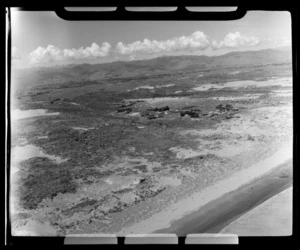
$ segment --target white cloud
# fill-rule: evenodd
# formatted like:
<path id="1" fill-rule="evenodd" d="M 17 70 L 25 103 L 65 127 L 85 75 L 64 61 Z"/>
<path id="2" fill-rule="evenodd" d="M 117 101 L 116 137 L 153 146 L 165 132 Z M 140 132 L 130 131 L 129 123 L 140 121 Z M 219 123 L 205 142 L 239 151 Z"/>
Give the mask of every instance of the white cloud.
<path id="1" fill-rule="evenodd" d="M 292 42 L 291 39 L 281 39 L 278 43 L 282 46 L 292 46 Z"/>
<path id="2" fill-rule="evenodd" d="M 167 40 L 161 41 L 145 39 L 142 41 L 137 41 L 129 44 L 125 44 L 120 41 L 116 46 L 116 53 L 124 55 L 130 55 L 139 53 L 144 54 L 150 54 L 162 52 L 186 51 L 204 50 L 208 47 L 210 43 L 209 39 L 207 35 L 200 31 L 197 31 L 188 36 L 177 37 Z"/>
<path id="3" fill-rule="evenodd" d="M 217 50 L 225 48 L 229 48 L 233 49 L 243 47 L 251 47 L 256 46 L 260 44 L 260 38 L 254 37 L 242 36 L 239 32 L 231 33 L 227 34 L 222 41 L 211 40 L 207 35 L 200 31 L 196 31 L 190 35 L 177 37 L 170 39 L 161 41 L 145 39 L 142 41 L 136 41 L 132 43 L 126 44 L 119 42 L 116 46 L 115 53 L 121 55 L 126 55 L 133 56 L 131 55 L 152 54 L 166 52 L 176 52 L 180 51 L 185 52 L 202 51 L 208 48 L 212 48 L 213 50 Z"/>
<path id="4" fill-rule="evenodd" d="M 37 49 L 30 53 L 29 58 L 30 62 L 35 63 L 39 63 L 57 61 L 65 60 L 82 59 L 95 59 L 100 57 L 104 57 L 108 55 L 112 46 L 109 43 L 105 42 L 100 46 L 95 43 L 92 43 L 90 47 L 81 47 L 78 49 L 65 49 L 61 50 L 61 49 L 52 45 L 48 45 L 46 48 L 40 47 L 37 48 Z"/>
<path id="5" fill-rule="evenodd" d="M 85 59 L 95 59 L 105 57 L 112 55 L 116 59 L 127 55 L 129 60 L 145 59 L 146 58 L 151 57 L 155 54 L 178 52 L 183 53 L 187 53 L 203 51 L 207 49 L 219 50 L 221 49 L 228 48 L 233 50 L 237 48 L 255 46 L 262 42 L 256 37 L 250 37 L 241 35 L 239 32 L 231 33 L 227 34 L 222 41 L 216 41 L 211 39 L 204 33 L 200 31 L 196 31 L 191 34 L 186 36 L 180 36 L 165 40 L 158 41 L 146 39 L 126 44 L 121 41 L 117 43 L 115 47 L 112 49 L 111 45 L 107 42 L 102 43 L 100 47 L 97 43 L 93 43 L 88 47 L 81 47 L 77 49 L 74 48 L 70 49 L 61 49 L 52 45 L 48 45 L 46 48 L 40 47 L 30 53 L 29 57 L 30 63 L 46 63 L 56 61 L 69 61 Z"/>
<path id="6" fill-rule="evenodd" d="M 134 55 L 130 55 L 129 58 L 130 61 L 135 60 L 136 60 L 136 55 L 132 54 Z"/>
<path id="7" fill-rule="evenodd" d="M 30 53 L 29 58 L 29 59 L 32 63 L 47 62 L 58 60 L 61 60 L 62 58 L 62 54 L 60 49 L 52 45 L 48 45 L 46 48 L 40 47 L 37 48 L 37 49 Z"/>
<path id="8" fill-rule="evenodd" d="M 110 51 L 111 47 L 110 43 L 104 42 L 101 47 L 95 43 L 92 43 L 90 47 L 82 48 L 84 47 L 82 47 L 78 49 L 64 49 L 63 52 L 64 57 L 70 59 L 89 59 L 101 57 L 104 57 L 108 55 Z"/>
<path id="9" fill-rule="evenodd" d="M 250 47 L 258 45 L 260 43 L 260 39 L 256 37 L 251 37 L 243 36 L 238 32 L 234 32 L 236 33 L 228 33 L 223 40 L 219 42 L 215 41 L 212 41 L 211 45 L 213 49 L 232 48 L 246 47 Z"/>
<path id="10" fill-rule="evenodd" d="M 291 39 L 287 38 L 276 39 L 268 38 L 263 38 L 261 42 L 262 44 L 267 46 L 270 47 L 288 46 L 291 46 L 292 44 L 292 43 Z"/>

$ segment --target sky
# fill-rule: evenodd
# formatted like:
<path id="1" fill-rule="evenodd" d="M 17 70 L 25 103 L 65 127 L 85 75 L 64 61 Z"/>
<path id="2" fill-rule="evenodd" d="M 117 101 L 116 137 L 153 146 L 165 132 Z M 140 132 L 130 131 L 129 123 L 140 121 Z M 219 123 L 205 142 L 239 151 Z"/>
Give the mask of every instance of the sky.
<path id="1" fill-rule="evenodd" d="M 289 12 L 249 11 L 242 19 L 229 21 L 68 21 L 61 19 L 53 12 L 45 11 L 41 12 L 23 11 L 12 9 L 11 15 L 12 63 L 13 67 L 51 66 L 65 64 L 90 63 L 102 63 L 120 60 L 139 60 L 148 59 L 160 56 L 185 55 L 204 55 L 211 56 L 224 54 L 233 51 L 256 50 L 268 48 L 274 48 L 291 45 L 291 17 Z"/>

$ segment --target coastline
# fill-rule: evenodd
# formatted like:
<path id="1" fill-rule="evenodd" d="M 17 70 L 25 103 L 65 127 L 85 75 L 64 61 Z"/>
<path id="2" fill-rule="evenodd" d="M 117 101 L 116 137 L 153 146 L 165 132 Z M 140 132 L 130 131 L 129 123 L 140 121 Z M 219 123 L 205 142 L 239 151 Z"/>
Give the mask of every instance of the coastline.
<path id="1" fill-rule="evenodd" d="M 228 234 L 233 233 L 239 236 L 291 236 L 293 231 L 293 187 L 290 187 L 279 193 L 270 198 L 244 214 L 221 230 L 220 233 Z"/>
<path id="2" fill-rule="evenodd" d="M 272 198 L 281 192 L 291 187 L 292 185 L 292 165 L 291 160 L 287 162 L 282 164 L 271 170 L 259 178 L 246 184 L 234 191 L 230 192 L 215 200 L 208 203 L 196 211 L 174 222 L 167 228 L 158 231 L 155 233 L 177 233 L 180 237 L 192 233 L 218 233 L 225 227 L 253 209 Z M 223 207 L 221 209 L 215 210 L 215 208 Z M 287 176 L 284 178 L 280 177 L 282 176 Z"/>
<path id="3" fill-rule="evenodd" d="M 176 232 L 180 236 L 184 236 L 191 228 L 193 224 L 195 228 L 190 231 L 196 233 L 192 230 L 201 230 L 200 226 L 195 221 L 199 219 L 200 214 L 204 211 L 203 207 L 209 205 L 209 209 L 206 211 L 214 211 L 217 202 L 227 201 L 227 204 L 232 203 L 229 197 L 235 193 L 234 192 L 244 194 L 241 191 L 245 185 L 250 187 L 250 189 L 256 185 L 257 180 L 267 178 L 273 178 L 272 173 L 280 168 L 290 160 L 292 159 L 292 143 L 290 142 L 284 144 L 271 156 L 257 163 L 246 169 L 237 172 L 228 178 L 224 179 L 209 187 L 199 192 L 194 193 L 188 197 L 181 200 L 169 206 L 167 210 L 158 213 L 146 219 L 121 230 L 115 234 L 120 235 L 118 236 L 134 233 L 172 233 Z M 207 222 L 211 219 L 209 214 L 204 213 L 203 218 L 206 218 Z M 223 228 L 214 228 L 215 232 Z M 217 226 L 222 222 L 214 224 Z"/>

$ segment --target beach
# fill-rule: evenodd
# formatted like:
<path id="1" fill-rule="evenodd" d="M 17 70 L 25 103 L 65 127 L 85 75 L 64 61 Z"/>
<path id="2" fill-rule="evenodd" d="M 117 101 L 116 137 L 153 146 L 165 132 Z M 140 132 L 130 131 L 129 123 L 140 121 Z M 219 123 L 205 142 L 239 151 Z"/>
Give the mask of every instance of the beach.
<path id="1" fill-rule="evenodd" d="M 239 236 L 292 236 L 293 215 L 292 207 L 293 199 L 293 189 L 294 188 L 290 187 L 272 197 L 250 211 L 244 214 L 236 220 L 231 223 L 221 230 L 220 232 L 225 234 L 232 233 L 236 234 Z"/>
<path id="2" fill-rule="evenodd" d="M 192 232 L 219 232 L 228 222 L 233 220 L 242 213 L 252 208 L 270 197 L 292 185 L 292 167 L 291 159 L 292 147 L 291 143 L 286 143 L 273 155 L 263 160 L 244 170 L 238 172 L 230 177 L 220 181 L 213 185 L 199 192 L 197 192 L 169 206 L 167 210 L 161 212 L 149 218 L 131 226 L 123 229 L 116 234 L 123 235 L 140 232 L 147 233 L 175 233 L 180 237 Z M 289 176 L 285 178 L 277 178 L 282 175 Z M 236 198 L 243 200 L 241 204 Z"/>

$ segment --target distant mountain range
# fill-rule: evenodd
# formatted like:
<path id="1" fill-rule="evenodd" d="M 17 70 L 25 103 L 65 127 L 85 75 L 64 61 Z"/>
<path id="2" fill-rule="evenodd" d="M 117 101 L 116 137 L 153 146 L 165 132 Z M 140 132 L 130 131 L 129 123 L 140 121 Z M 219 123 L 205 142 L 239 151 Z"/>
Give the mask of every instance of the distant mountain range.
<path id="1" fill-rule="evenodd" d="M 63 83 L 71 81 L 95 81 L 110 78 L 121 78 L 141 76 L 147 76 L 163 74 L 175 72 L 184 71 L 206 70 L 216 68 L 224 68 L 241 67 L 288 63 L 292 63 L 292 57 L 291 50 L 286 48 L 279 49 L 267 49 L 255 51 L 232 52 L 218 56 L 165 56 L 148 60 L 130 61 L 119 61 L 110 63 L 98 64 L 91 64 L 69 65 L 49 67 L 25 69 L 14 69 L 12 72 L 12 79 L 24 86 L 30 86 L 42 84 L 57 83 Z"/>

